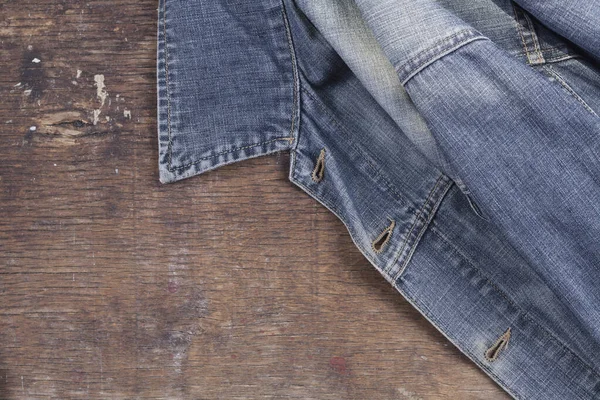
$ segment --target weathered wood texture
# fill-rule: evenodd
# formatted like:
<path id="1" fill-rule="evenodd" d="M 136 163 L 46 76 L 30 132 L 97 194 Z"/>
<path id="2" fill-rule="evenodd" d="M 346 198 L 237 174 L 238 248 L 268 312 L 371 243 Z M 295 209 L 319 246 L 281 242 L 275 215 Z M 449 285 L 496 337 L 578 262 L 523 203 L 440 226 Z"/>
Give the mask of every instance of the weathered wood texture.
<path id="1" fill-rule="evenodd" d="M 509 397 L 444 338 L 375 271 L 354 246 L 340 220 L 287 180 L 289 156 L 285 153 L 231 165 L 178 183 L 163 186 L 158 182 L 155 98 L 155 0 L 0 0 L 0 202 L 0 399 L 130 399 L 134 398 L 219 399 L 293 398 L 300 399 L 504 399 Z"/>

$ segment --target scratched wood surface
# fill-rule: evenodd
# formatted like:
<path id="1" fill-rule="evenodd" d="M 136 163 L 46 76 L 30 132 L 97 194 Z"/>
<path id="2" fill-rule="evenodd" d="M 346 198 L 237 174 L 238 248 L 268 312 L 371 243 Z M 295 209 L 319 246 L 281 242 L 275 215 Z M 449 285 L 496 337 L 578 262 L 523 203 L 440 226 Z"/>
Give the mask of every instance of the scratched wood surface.
<path id="1" fill-rule="evenodd" d="M 246 399 L 269 398 L 328 399 L 508 399 L 507 395 L 428 323 L 375 271 L 356 249 L 340 221 L 288 181 L 288 153 L 248 160 L 170 185 L 161 185 L 158 180 L 155 99 L 155 40 L 156 0 L 0 0 L 0 399 Z"/>

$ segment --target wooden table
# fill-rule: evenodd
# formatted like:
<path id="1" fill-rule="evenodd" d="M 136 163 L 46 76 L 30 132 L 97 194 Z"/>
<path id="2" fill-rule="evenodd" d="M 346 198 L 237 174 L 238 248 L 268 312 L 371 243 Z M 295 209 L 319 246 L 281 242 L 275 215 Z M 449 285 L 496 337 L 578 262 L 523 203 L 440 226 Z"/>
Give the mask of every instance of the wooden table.
<path id="1" fill-rule="evenodd" d="M 455 348 L 390 286 L 355 248 L 340 220 L 287 180 L 289 157 L 286 152 L 230 165 L 174 184 L 163 185 L 158 182 L 155 82 L 157 0 L 0 0 L 0 303 L 0 399 L 254 399 L 263 398 L 324 399 L 506 399 L 510 397 Z"/>

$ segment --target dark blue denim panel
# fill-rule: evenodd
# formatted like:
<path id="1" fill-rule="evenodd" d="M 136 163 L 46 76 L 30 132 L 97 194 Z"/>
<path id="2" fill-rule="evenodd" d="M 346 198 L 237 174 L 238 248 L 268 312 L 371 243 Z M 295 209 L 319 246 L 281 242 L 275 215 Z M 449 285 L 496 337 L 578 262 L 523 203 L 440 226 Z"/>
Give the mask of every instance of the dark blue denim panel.
<path id="1" fill-rule="evenodd" d="M 529 300 L 535 302 L 543 299 L 526 300 L 527 296 L 547 298 L 548 304 L 537 303 L 547 312 L 562 312 L 560 299 L 549 297 L 545 283 L 536 278 L 516 252 L 494 238 L 498 233 L 491 225 L 485 226 L 469 216 L 469 208 L 462 193 L 455 186 L 447 193 L 429 227 L 423 236 L 407 268 L 395 284 L 396 289 L 454 344 L 496 382 L 516 399 L 547 400 L 579 400 L 600 399 L 600 376 L 595 368 L 570 348 L 572 343 L 569 335 L 561 337 L 556 336 L 556 325 L 548 325 L 527 310 Z M 508 343 L 493 362 L 486 357 L 486 353 L 509 328 L 511 333 Z M 487 245 L 487 257 L 480 257 L 476 253 Z M 529 290 L 528 295 L 515 297 L 515 293 Z M 594 358 L 597 353 L 586 353 L 586 359 Z M 580 336 L 574 340 L 586 339 Z"/>
<path id="2" fill-rule="evenodd" d="M 298 103 L 297 82 L 291 39 L 282 3 L 278 0 L 244 1 L 188 0 L 184 2 L 172 0 L 161 0 L 159 5 L 158 44 L 158 98 L 159 104 L 160 178 L 163 183 L 188 177 L 230 162 L 289 148 L 295 135 Z"/>
<path id="3" fill-rule="evenodd" d="M 348 121 L 336 118 L 330 99 L 323 99 L 310 88 L 301 89 L 302 108 L 300 130 L 297 146 L 292 153 L 290 172 L 290 179 L 340 218 L 347 228 L 355 244 L 389 282 L 393 282 L 407 265 L 411 256 L 436 209 L 452 182 L 444 175 L 429 165 L 423 163 L 422 168 L 417 168 L 398 158 L 392 174 L 382 168 L 383 164 L 369 155 L 378 149 L 377 135 L 394 133 L 392 131 L 371 131 L 366 127 L 351 125 L 353 129 L 349 130 Z M 389 225 L 393 226 L 389 240 L 379 252 L 372 247 L 374 241 Z M 321 150 L 324 150 L 324 177 L 316 183 L 312 175 Z M 355 90 L 353 98 L 359 104 L 368 104 L 368 95 L 360 90 Z M 401 141 L 397 141 L 394 151 L 414 152 L 412 146 L 406 147 Z M 359 138 L 372 138 L 373 146 L 366 146 Z M 368 120 L 375 121 L 379 118 L 374 113 Z M 413 189 L 405 190 L 412 183 Z"/>
<path id="4" fill-rule="evenodd" d="M 501 233 L 495 226 L 471 213 L 459 196 L 452 196 L 442 206 L 433 221 L 438 230 L 469 262 L 477 266 L 486 277 L 514 303 L 554 334 L 577 355 L 595 368 L 599 368 L 600 360 L 593 355 L 600 354 L 600 343 L 592 339 L 585 325 L 580 323 L 579 315 L 573 313 L 571 308 L 558 293 L 554 292 L 535 268 L 530 265 Z"/>

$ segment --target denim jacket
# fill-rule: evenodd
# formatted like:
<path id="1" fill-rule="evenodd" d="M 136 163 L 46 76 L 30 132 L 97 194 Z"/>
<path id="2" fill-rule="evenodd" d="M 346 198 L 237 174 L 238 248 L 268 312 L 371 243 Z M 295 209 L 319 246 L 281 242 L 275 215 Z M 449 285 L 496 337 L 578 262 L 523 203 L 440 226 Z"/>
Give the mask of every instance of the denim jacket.
<path id="1" fill-rule="evenodd" d="M 160 181 L 168 184 L 231 163 L 284 150 L 291 152 L 289 179 L 341 219 L 359 250 L 393 287 L 446 337 L 515 399 L 600 399 L 600 87 L 600 3 L 592 0 L 245 0 L 160 0 L 158 31 L 158 124 Z"/>

